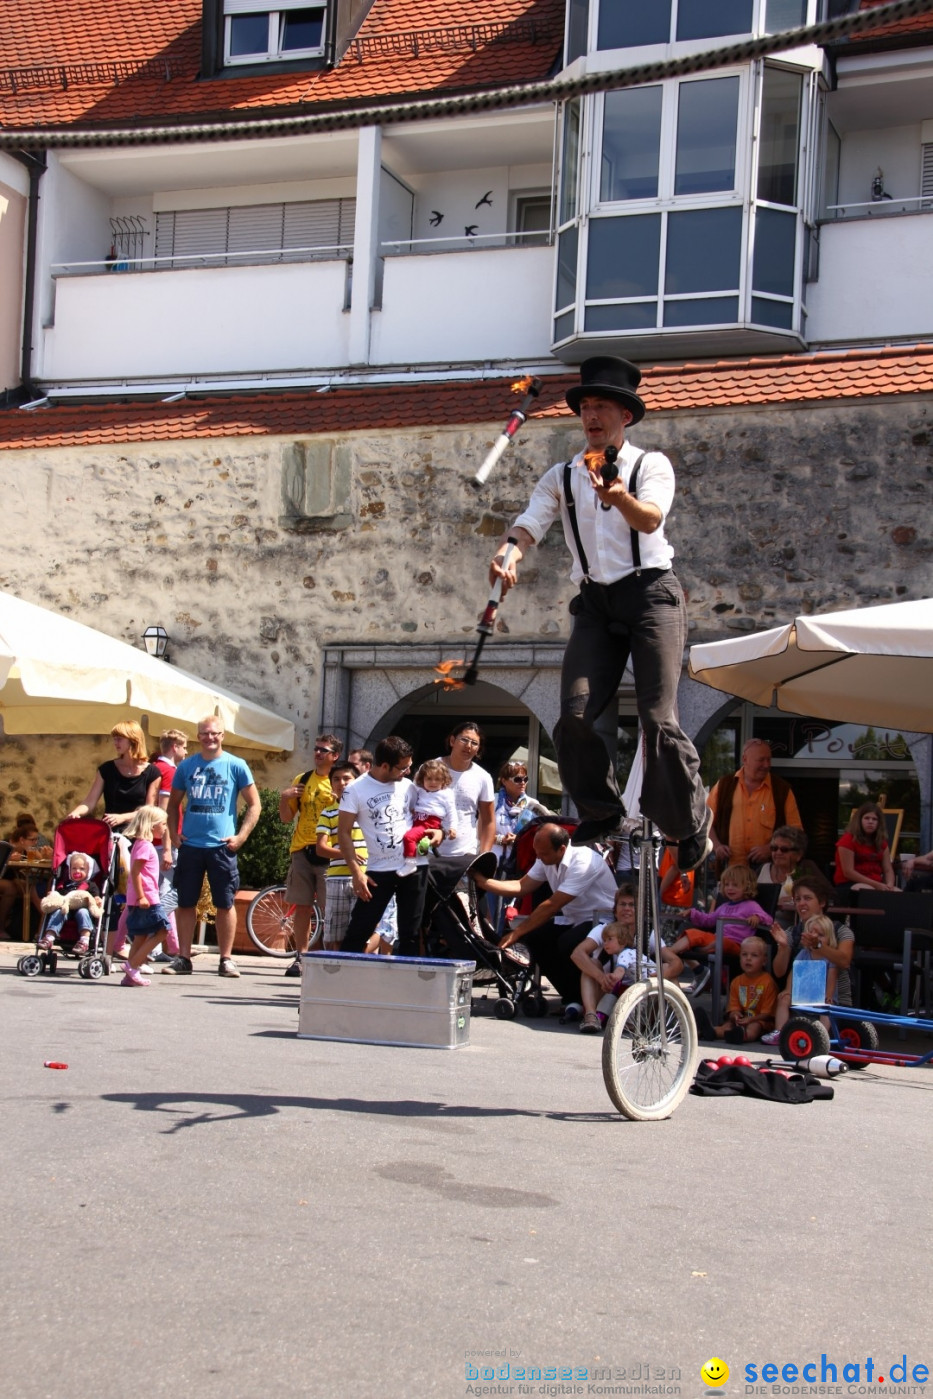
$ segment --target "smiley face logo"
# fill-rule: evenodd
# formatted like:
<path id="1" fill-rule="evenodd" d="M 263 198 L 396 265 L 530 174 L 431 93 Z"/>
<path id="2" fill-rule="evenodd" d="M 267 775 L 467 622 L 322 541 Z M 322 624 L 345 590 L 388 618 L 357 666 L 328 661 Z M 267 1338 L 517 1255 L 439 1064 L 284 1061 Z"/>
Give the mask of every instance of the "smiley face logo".
<path id="1" fill-rule="evenodd" d="M 711 1357 L 701 1368 L 701 1378 L 708 1387 L 719 1387 L 725 1384 L 729 1377 L 729 1368 L 723 1360 L 717 1357 Z"/>

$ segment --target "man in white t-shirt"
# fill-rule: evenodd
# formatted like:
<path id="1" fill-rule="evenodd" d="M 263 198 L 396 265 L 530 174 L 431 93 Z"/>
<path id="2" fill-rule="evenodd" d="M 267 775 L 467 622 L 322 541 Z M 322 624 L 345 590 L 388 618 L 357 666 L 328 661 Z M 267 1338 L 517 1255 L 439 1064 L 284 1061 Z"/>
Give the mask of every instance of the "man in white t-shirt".
<path id="1" fill-rule="evenodd" d="M 539 827 L 533 839 L 535 862 L 527 873 L 519 880 L 484 879 L 474 875 L 476 884 L 492 893 L 508 897 L 523 897 L 547 883 L 552 892 L 520 925 L 504 935 L 498 946 L 505 947 L 519 940 L 530 946 L 542 972 L 567 1004 L 576 1002 L 579 992 L 579 974 L 571 960 L 572 951 L 586 936 L 595 923 L 612 918 L 617 887 L 614 874 L 598 852 L 586 846 L 572 847 L 568 832 L 554 822 Z"/>
<path id="2" fill-rule="evenodd" d="M 411 767 L 412 748 L 397 735 L 378 741 L 371 771 L 350 784 L 341 796 L 338 819 L 338 844 L 350 871 L 355 902 L 343 944 L 343 952 L 362 952 L 394 895 L 396 900 L 399 937 L 397 947 L 399 955 L 417 957 L 428 865 L 419 865 L 413 874 L 401 875 L 399 871 L 404 859 L 402 840 L 408 827 L 407 794 L 413 783 L 406 777 Z M 361 829 L 368 853 L 367 869 L 362 868 L 352 835 L 355 824 Z"/>

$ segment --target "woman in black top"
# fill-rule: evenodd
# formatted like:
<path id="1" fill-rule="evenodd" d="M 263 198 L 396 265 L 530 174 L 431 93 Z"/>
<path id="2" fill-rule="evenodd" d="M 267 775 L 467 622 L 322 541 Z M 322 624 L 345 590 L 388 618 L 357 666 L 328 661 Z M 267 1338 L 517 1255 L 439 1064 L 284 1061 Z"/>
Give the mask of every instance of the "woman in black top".
<path id="1" fill-rule="evenodd" d="M 111 731 L 117 758 L 101 763 L 87 796 L 68 815 L 67 819 L 74 819 L 91 814 L 102 796 L 104 800 L 104 820 L 114 831 L 127 824 L 136 810 L 145 805 L 156 805 L 161 781 L 160 770 L 147 760 L 144 734 L 139 725 L 131 721 L 117 723 Z"/>

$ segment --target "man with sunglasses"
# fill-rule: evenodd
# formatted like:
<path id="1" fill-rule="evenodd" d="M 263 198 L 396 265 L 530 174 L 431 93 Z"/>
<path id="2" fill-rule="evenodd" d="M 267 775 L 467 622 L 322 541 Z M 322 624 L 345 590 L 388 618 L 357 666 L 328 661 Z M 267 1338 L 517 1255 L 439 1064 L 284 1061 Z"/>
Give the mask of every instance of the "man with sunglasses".
<path id="1" fill-rule="evenodd" d="M 323 811 L 335 803 L 330 781 L 330 772 L 342 752 L 342 741 L 333 734 L 325 733 L 316 737 L 313 748 L 314 768 L 298 775 L 280 794 L 279 816 L 283 823 L 290 824 L 297 818 L 290 848 L 290 863 L 286 888 L 286 899 L 295 905 L 294 919 L 295 959 L 286 969 L 285 976 L 300 977 L 302 955 L 309 949 L 311 912 L 316 901 L 323 914 L 325 908 L 327 859 L 320 857 L 316 851 L 318 819 Z"/>

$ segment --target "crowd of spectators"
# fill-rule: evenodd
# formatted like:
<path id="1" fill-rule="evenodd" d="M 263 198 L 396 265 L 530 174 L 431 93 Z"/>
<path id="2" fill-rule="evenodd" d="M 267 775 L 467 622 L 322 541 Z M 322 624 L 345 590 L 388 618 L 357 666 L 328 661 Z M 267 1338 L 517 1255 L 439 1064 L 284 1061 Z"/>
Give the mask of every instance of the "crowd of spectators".
<path id="1" fill-rule="evenodd" d="M 483 852 L 492 852 L 493 866 L 474 876 L 487 898 L 483 931 L 503 951 L 520 939 L 561 1001 L 563 1019 L 590 1034 L 601 1033 L 614 1002 L 635 977 L 635 890 L 600 846 L 573 844 L 569 826 L 527 793 L 528 766 L 512 758 L 498 771 L 498 790 L 480 761 L 484 738 L 477 723 L 465 720 L 449 733 L 444 754 L 424 761 L 411 780 L 412 748 L 396 735 L 341 760 L 343 744 L 333 733 L 319 734 L 313 746 L 314 766 L 295 776 L 280 794 L 279 819 L 292 827 L 286 898 L 294 905 L 296 955 L 285 974 L 299 977 L 315 909 L 323 912 L 323 949 L 419 954 L 429 864 L 436 860 L 457 877 Z M 756 738 L 745 745 L 739 770 L 718 781 L 709 794 L 717 885 L 705 906 L 698 900 L 694 874 L 679 871 L 676 842 L 664 842 L 660 867 L 661 927 L 642 963 L 642 976 L 664 974 L 697 998 L 709 983 L 710 955 L 718 933 L 723 959 L 733 975 L 724 1021 L 716 1025 L 700 1010 L 701 1032 L 731 1042 L 775 1042 L 788 1016 L 794 961 L 826 962 L 826 1001 L 851 1004 L 850 968 L 856 943 L 844 915 L 828 917 L 863 889 L 885 893 L 898 889 L 881 806 L 867 801 L 857 808 L 837 844 L 830 881 L 806 855 L 807 840 L 792 789 L 771 771 L 771 748 Z M 205 877 L 215 906 L 221 976 L 239 976 L 232 954 L 238 874 L 236 856 L 259 816 L 259 796 L 247 764 L 223 751 L 224 728 L 214 715 L 198 724 L 199 752 L 189 759 L 185 733 L 168 729 L 149 758 L 140 726 L 127 720 L 112 729 L 115 758 L 100 764 L 85 798 L 65 818 L 78 821 L 103 803 L 103 819 L 123 847 L 127 906 L 108 935 L 107 952 L 126 959 L 124 985 L 146 985 L 145 962 L 162 959 L 167 974 L 190 975 L 195 910 Z M 24 811 L 7 837 L 12 849 L 0 890 L 0 929 L 23 896 L 41 907 L 44 885 L 17 880 L 15 866 L 51 844 Z M 907 888 L 933 887 L 932 851 L 906 865 Z M 517 859 L 522 831 L 531 826 L 525 860 Z M 68 870 L 74 887 L 87 880 L 88 869 Z M 55 941 L 59 924 L 46 917 L 46 942 Z M 86 915 L 75 951 L 86 947 Z"/>

